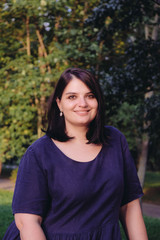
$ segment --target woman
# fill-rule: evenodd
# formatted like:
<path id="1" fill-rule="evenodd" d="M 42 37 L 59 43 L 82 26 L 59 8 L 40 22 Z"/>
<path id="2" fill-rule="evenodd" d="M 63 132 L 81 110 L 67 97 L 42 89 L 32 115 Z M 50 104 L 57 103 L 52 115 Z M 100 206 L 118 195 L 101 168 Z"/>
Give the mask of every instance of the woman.
<path id="1" fill-rule="evenodd" d="M 13 200 L 13 211 L 15 218 L 4 239 L 43 240 L 120 240 L 119 218 L 124 228 L 128 239 L 133 240 L 148 240 L 147 235 L 143 219 L 139 202 L 139 198 L 143 195 L 139 182 L 133 160 L 132 160 L 125 137 L 116 129 L 112 127 L 104 127 L 104 112 L 102 94 L 99 85 L 93 76 L 88 71 L 76 68 L 68 68 L 61 76 L 57 84 L 54 94 L 52 95 L 48 112 L 48 128 L 45 135 L 32 144 L 28 149 L 22 159 L 19 168 Z"/>

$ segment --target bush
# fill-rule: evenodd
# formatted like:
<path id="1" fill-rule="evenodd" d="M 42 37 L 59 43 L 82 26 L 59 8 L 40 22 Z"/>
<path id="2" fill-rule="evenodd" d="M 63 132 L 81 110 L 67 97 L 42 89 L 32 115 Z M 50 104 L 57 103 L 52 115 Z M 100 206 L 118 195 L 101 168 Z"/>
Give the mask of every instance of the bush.
<path id="1" fill-rule="evenodd" d="M 16 181 L 18 169 L 17 167 L 16 169 L 12 170 L 10 178 L 11 181 L 15 183 Z"/>

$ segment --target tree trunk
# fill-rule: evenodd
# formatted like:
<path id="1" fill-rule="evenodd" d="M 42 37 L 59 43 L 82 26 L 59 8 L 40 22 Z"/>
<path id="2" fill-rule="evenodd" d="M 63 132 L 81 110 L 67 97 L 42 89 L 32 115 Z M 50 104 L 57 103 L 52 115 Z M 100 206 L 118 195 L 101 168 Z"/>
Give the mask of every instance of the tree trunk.
<path id="1" fill-rule="evenodd" d="M 1 176 L 2 168 L 2 162 L 0 162 L 0 174 Z"/>
<path id="2" fill-rule="evenodd" d="M 45 86 L 42 82 L 40 88 L 41 96 L 39 100 L 36 94 L 35 97 L 35 102 L 37 109 L 37 134 L 39 139 L 42 135 L 42 131 L 41 130 L 43 127 L 43 120 L 45 113 L 45 95 L 43 95 L 43 92 L 45 92 Z M 39 39 L 39 45 L 38 52 L 39 58 L 46 57 L 47 57 L 47 52 L 46 52 L 44 44 L 41 36 L 38 30 L 37 31 L 37 35 Z M 42 75 L 45 73 L 46 66 L 45 64 L 40 66 L 40 71 Z M 51 71 L 50 67 L 49 66 L 49 71 Z"/>
<path id="3" fill-rule="evenodd" d="M 149 28 L 148 24 L 145 24 L 145 29 L 144 27 L 145 33 L 145 39 L 148 39 L 149 37 Z"/>
<path id="4" fill-rule="evenodd" d="M 36 94 L 35 97 L 35 103 L 37 110 L 37 135 L 39 139 L 42 135 L 42 131 L 41 130 L 43 126 L 42 122 L 44 110 L 43 110 L 45 99 L 44 95 L 43 97 L 42 95 L 40 99 L 39 100 Z M 39 46 L 38 51 L 39 58 L 43 57 L 43 52 L 41 46 Z M 41 74 L 44 74 L 45 72 L 46 65 L 42 65 L 41 64 L 40 69 Z M 40 87 L 40 92 L 42 93 L 43 91 L 42 87 L 43 83 L 42 83 Z M 42 103 L 43 101 L 43 105 Z"/>
<path id="5" fill-rule="evenodd" d="M 148 154 L 149 140 L 149 136 L 147 132 L 147 129 L 150 125 L 150 121 L 147 121 L 147 123 L 144 119 L 143 127 L 144 133 L 143 132 L 142 136 L 141 151 L 139 156 L 138 167 L 138 176 L 140 180 L 141 186 L 143 187 L 144 185 L 145 175 L 147 163 Z M 145 95 L 145 99 L 150 98 L 153 96 L 153 91 L 152 91 L 148 89 L 148 91 Z M 145 113 L 144 118 L 145 120 L 146 115 Z"/>
<path id="6" fill-rule="evenodd" d="M 42 134 L 41 130 L 42 126 L 42 118 L 41 114 L 40 103 L 36 95 L 35 98 L 35 103 L 37 110 L 37 137 L 40 138 Z"/>
<path id="7" fill-rule="evenodd" d="M 37 135 L 39 139 L 42 135 L 42 130 L 41 130 L 43 127 L 43 120 L 45 113 L 45 96 L 41 96 L 40 100 L 39 101 L 37 97 L 35 98 L 35 102 L 37 109 Z M 42 85 L 41 87 L 43 87 Z"/>
<path id="8" fill-rule="evenodd" d="M 158 27 L 159 29 L 158 21 L 159 17 L 157 13 L 155 16 L 155 17 L 154 21 L 155 25 L 152 32 L 152 38 L 153 40 L 157 40 L 158 34 Z"/>
<path id="9" fill-rule="evenodd" d="M 48 54 L 47 56 L 47 52 L 44 45 L 42 37 L 40 33 L 39 29 L 36 29 L 36 32 L 40 46 L 42 52 L 45 58 L 47 58 Z M 51 69 L 48 63 L 47 64 L 48 72 L 51 73 Z"/>
<path id="10" fill-rule="evenodd" d="M 148 152 L 149 138 L 147 133 L 142 135 L 144 136 L 143 137 L 146 139 L 142 140 L 141 151 L 141 153 L 139 159 L 138 175 L 142 188 L 143 188 L 144 184 L 145 176 L 147 161 Z"/>
<path id="11" fill-rule="evenodd" d="M 144 132 L 142 136 L 141 153 L 140 151 L 139 159 L 138 174 L 142 188 L 144 185 L 145 175 L 147 163 L 148 154 L 149 140 L 150 140 L 149 137 L 148 133 L 146 131 L 150 124 L 150 122 L 145 123 L 145 114 L 144 117 L 144 125 L 143 123 Z M 151 36 L 150 36 L 149 27 L 148 25 L 145 25 L 145 37 L 146 41 L 149 37 L 156 41 L 157 40 L 158 32 L 158 22 L 159 18 L 157 12 L 154 19 L 154 24 L 153 28 L 151 32 Z M 145 95 L 145 99 L 150 98 L 152 97 L 154 93 L 153 92 L 152 90 L 148 91 Z M 155 9 L 157 6 L 158 5 L 155 5 Z"/>

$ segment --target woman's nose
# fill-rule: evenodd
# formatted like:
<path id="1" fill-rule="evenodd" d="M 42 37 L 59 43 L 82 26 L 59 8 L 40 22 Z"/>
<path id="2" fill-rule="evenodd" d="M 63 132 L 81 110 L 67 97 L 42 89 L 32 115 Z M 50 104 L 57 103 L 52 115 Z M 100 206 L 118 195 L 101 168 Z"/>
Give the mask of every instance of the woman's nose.
<path id="1" fill-rule="evenodd" d="M 79 100 L 79 106 L 84 107 L 88 106 L 87 105 L 87 102 L 85 98 L 86 97 L 80 97 Z"/>

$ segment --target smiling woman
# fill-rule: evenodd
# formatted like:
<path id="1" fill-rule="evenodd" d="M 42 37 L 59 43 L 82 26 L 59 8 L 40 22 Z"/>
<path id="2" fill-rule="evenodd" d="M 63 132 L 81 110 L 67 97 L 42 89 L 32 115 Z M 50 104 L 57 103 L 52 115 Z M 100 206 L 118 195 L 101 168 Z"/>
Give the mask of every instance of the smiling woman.
<path id="1" fill-rule="evenodd" d="M 88 128 L 90 123 L 90 122 L 94 120 L 96 116 L 98 107 L 98 103 L 97 100 L 94 95 L 91 91 L 82 81 L 77 78 L 73 76 L 72 79 L 65 89 L 61 97 L 61 99 L 57 98 L 57 104 L 61 112 L 63 112 L 65 121 L 65 127 L 66 131 L 70 136 L 69 132 L 72 132 L 73 135 L 75 133 L 71 130 L 75 125 L 78 126 L 82 126 Z"/>
<path id="2" fill-rule="evenodd" d="M 20 163 L 13 200 L 13 213 L 15 216 L 15 223 L 13 222 L 5 235 L 4 240 L 92 240 L 121 240 L 119 221 L 120 219 L 124 227 L 128 239 L 133 240 L 148 240 L 139 202 L 139 198 L 143 195 L 141 187 L 138 179 L 134 162 L 130 154 L 126 140 L 123 134 L 113 127 L 104 126 L 104 110 L 102 94 L 98 82 L 91 73 L 85 70 L 76 68 L 69 68 L 61 75 L 54 92 L 51 97 L 48 112 L 48 127 L 45 135 L 33 143 L 27 150 Z"/>
<path id="3" fill-rule="evenodd" d="M 104 133 L 104 105 L 103 96 L 99 84 L 90 72 L 82 69 L 74 68 L 70 68 L 63 72 L 58 82 L 55 90 L 53 94 L 50 99 L 49 109 L 48 114 L 48 124 L 47 135 L 54 139 L 62 142 L 67 141 L 73 137 L 72 133 L 70 128 L 71 136 L 68 132 L 67 125 L 72 121 L 72 126 L 70 125 L 71 129 L 76 124 L 82 123 L 81 127 L 85 127 L 87 131 L 86 136 L 88 140 L 88 143 L 95 143 L 100 144 L 106 142 L 106 137 Z"/>

